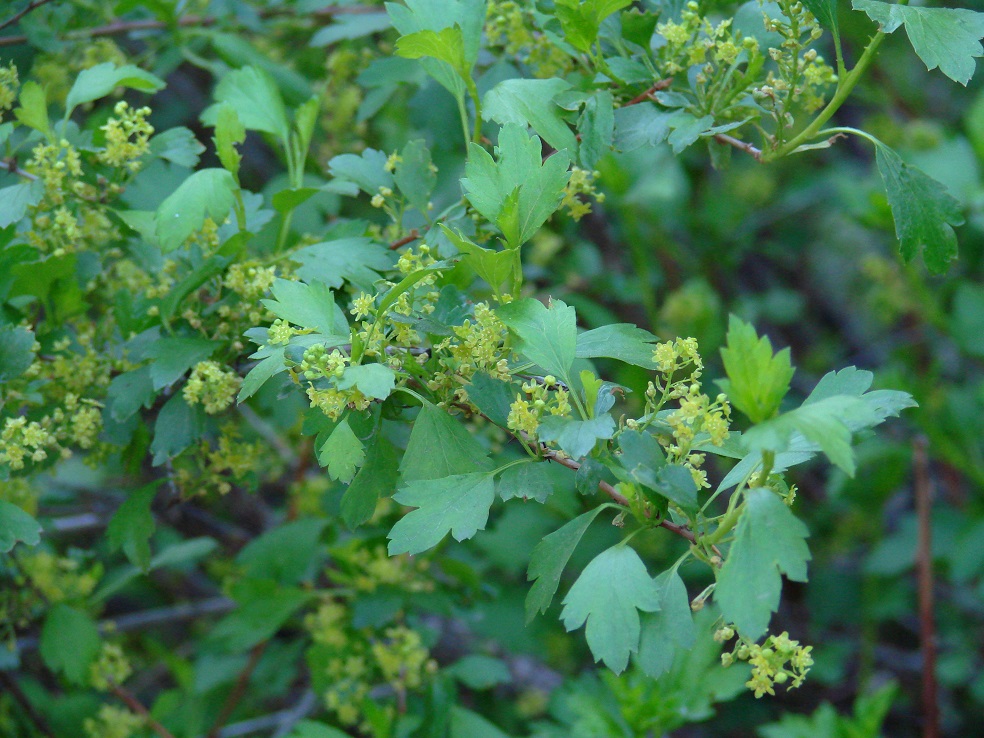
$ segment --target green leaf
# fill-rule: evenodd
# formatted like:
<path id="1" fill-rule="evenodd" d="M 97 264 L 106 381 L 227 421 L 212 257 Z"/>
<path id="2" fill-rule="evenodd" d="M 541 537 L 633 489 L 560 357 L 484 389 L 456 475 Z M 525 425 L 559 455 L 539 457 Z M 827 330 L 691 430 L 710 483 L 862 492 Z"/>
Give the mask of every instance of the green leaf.
<path id="1" fill-rule="evenodd" d="M 696 631 L 686 588 L 675 568 L 663 572 L 654 580 L 660 594 L 660 609 L 652 613 L 646 613 L 641 616 L 641 636 L 636 662 L 647 676 L 656 678 L 669 670 L 677 653 L 691 648 L 696 640 Z"/>
<path id="2" fill-rule="evenodd" d="M 47 136 L 51 136 L 51 130 L 47 107 L 46 94 L 43 88 L 34 80 L 28 80 L 22 86 L 18 94 L 19 107 L 13 111 L 16 118 L 22 124 L 38 131 Z"/>
<path id="3" fill-rule="evenodd" d="M 630 480 L 654 489 L 659 483 L 657 477 L 659 470 L 666 465 L 665 456 L 658 442 L 652 434 L 647 432 L 634 430 L 623 430 L 619 435 L 618 439 L 619 447 L 621 452 L 618 457 L 619 462 L 628 475 Z"/>
<path id="4" fill-rule="evenodd" d="M 417 507 L 398 521 L 388 535 L 390 540 L 388 551 L 391 556 L 401 553 L 416 554 L 431 548 L 441 541 L 449 531 L 458 542 L 470 538 L 479 530 L 484 530 L 495 495 L 495 489 L 491 471 L 467 474 L 456 474 L 448 477 L 408 482 L 392 497 L 397 503 Z"/>
<path id="5" fill-rule="evenodd" d="M 370 445 L 363 465 L 343 495 L 340 504 L 343 521 L 351 530 L 366 522 L 373 516 L 378 500 L 390 494 L 396 488 L 399 476 L 398 461 L 395 448 L 386 438 L 378 437 Z"/>
<path id="6" fill-rule="evenodd" d="M 112 419 L 119 423 L 126 421 L 139 411 L 141 407 L 148 408 L 152 406 L 155 395 L 150 366 L 146 366 L 116 376 L 110 383 L 107 393 L 106 409 Z"/>
<path id="7" fill-rule="evenodd" d="M 790 451 L 811 454 L 821 449 L 832 462 L 852 477 L 855 470 L 854 454 L 850 444 L 852 433 L 871 428 L 915 403 L 907 393 L 891 391 L 866 392 L 872 381 L 871 373 L 850 367 L 839 372 L 827 373 L 800 407 L 749 429 L 742 437 L 742 443 L 748 450 L 781 452 Z"/>
<path id="8" fill-rule="evenodd" d="M 186 449 L 202 435 L 204 423 L 204 413 L 200 405 L 190 406 L 185 402 L 181 393 L 177 393 L 160 409 L 155 425 L 150 450 L 153 455 L 153 465 L 158 466 L 173 458 Z"/>
<path id="9" fill-rule="evenodd" d="M 381 278 L 379 272 L 383 272 L 393 267 L 394 257 L 386 248 L 369 238 L 361 237 L 352 237 L 323 242 L 304 247 L 295 251 L 290 258 L 302 265 L 295 271 L 299 278 L 307 282 L 320 281 L 335 289 L 340 288 L 345 280 L 365 291 L 373 292 L 373 284 Z"/>
<path id="10" fill-rule="evenodd" d="M 500 287 L 512 277 L 516 258 L 514 253 L 510 250 L 502 250 L 498 251 L 481 247 L 441 223 L 441 228 L 450 241 L 464 256 L 463 261 L 498 294 Z"/>
<path id="11" fill-rule="evenodd" d="M 36 337 L 32 331 L 21 326 L 8 326 L 0 325 L 0 384 L 19 377 L 31 366 L 35 358 L 34 346 Z M 4 192 L 0 189 L 0 195 Z"/>
<path id="12" fill-rule="evenodd" d="M 151 155 L 183 167 L 192 168 L 197 167 L 201 153 L 205 152 L 205 147 L 199 142 L 191 130 L 183 126 L 169 129 L 155 136 L 150 140 L 149 149 Z"/>
<path id="13" fill-rule="evenodd" d="M 315 281 L 309 284 L 277 278 L 270 289 L 275 299 L 265 299 L 260 302 L 278 317 L 303 328 L 315 330 L 326 336 L 335 335 L 335 306 L 333 294 L 325 284 Z M 341 328 L 348 334 L 348 325 Z"/>
<path id="14" fill-rule="evenodd" d="M 660 110 L 656 105 L 650 102 L 645 102 L 630 106 L 624 106 L 614 111 L 615 127 L 615 148 L 625 154 L 641 148 L 651 148 L 665 141 L 670 132 L 670 121 L 673 113 Z"/>
<path id="15" fill-rule="evenodd" d="M 218 84 L 214 96 L 217 102 L 202 113 L 201 120 L 205 125 L 216 126 L 222 105 L 228 105 L 235 111 L 241 124 L 247 129 L 265 132 L 276 136 L 286 145 L 289 135 L 290 125 L 278 85 L 268 73 L 254 66 L 246 66 L 227 73 Z"/>
<path id="16" fill-rule="evenodd" d="M 371 364 L 346 367 L 341 378 L 336 381 L 337 388 L 344 390 L 349 389 L 354 386 L 367 397 L 380 400 L 386 399 L 394 391 L 396 376 L 394 370 L 383 364 L 375 363 Z"/>
<path id="17" fill-rule="evenodd" d="M 469 400 L 490 420 L 501 427 L 506 427 L 511 404 L 515 398 L 515 393 L 513 385 L 482 372 L 476 372 L 466 387 Z"/>
<path id="18" fill-rule="evenodd" d="M 652 358 L 657 337 L 649 332 L 630 324 L 612 324 L 580 333 L 577 337 L 575 354 L 577 358 L 596 358 L 600 357 L 617 359 L 626 363 L 653 370 L 656 366 Z"/>
<path id="19" fill-rule="evenodd" d="M 553 101 L 556 96 L 572 88 L 565 80 L 554 77 L 546 79 L 512 79 L 501 81 L 484 95 L 482 106 L 482 115 L 485 120 L 492 120 L 502 125 L 513 124 L 524 129 L 529 126 L 552 147 L 557 150 L 565 150 L 572 158 L 577 151 L 577 139 L 562 116 L 562 109 Z"/>
<path id="20" fill-rule="evenodd" d="M 371 196 L 376 195 L 382 187 L 392 188 L 395 183 L 392 175 L 386 168 L 388 157 L 385 153 L 374 149 L 368 148 L 359 155 L 353 154 L 344 154 L 336 156 L 329 161 L 329 171 L 332 176 L 352 182 L 358 186 L 362 191 Z"/>
<path id="21" fill-rule="evenodd" d="M 160 339 L 151 344 L 146 351 L 146 356 L 155 360 L 148 369 L 154 390 L 158 391 L 174 383 L 196 364 L 209 358 L 219 347 L 221 343 L 202 338 L 173 337 Z"/>
<path id="22" fill-rule="evenodd" d="M 98 629 L 94 621 L 86 614 L 63 603 L 56 603 L 50 609 L 43 625 L 40 640 L 40 651 L 45 663 L 51 670 L 63 673 L 70 682 L 81 684 L 87 680 L 90 665 L 97 657 L 101 648 L 101 642 Z"/>
<path id="23" fill-rule="evenodd" d="M 236 585 L 232 594 L 239 607 L 212 627 L 208 637 L 230 652 L 243 652 L 262 642 L 269 639 L 299 610 L 313 597 L 313 593 L 294 587 L 281 586 L 269 579 L 245 579 Z"/>
<path id="24" fill-rule="evenodd" d="M 470 66 L 465 56 L 464 41 L 461 28 L 457 26 L 449 26 L 438 31 L 426 29 L 402 36 L 396 41 L 396 54 L 404 58 L 415 59 L 429 57 L 445 63 L 464 81 L 470 80 Z M 452 95 L 456 91 L 451 89 Z"/>
<path id="25" fill-rule="evenodd" d="M 309 518 L 284 524 L 270 530 L 249 542 L 237 555 L 236 562 L 243 567 L 246 575 L 256 579 L 272 579 L 283 585 L 296 584 L 315 572 L 319 563 L 320 541 L 321 534 L 328 521 L 324 519 Z"/>
<path id="26" fill-rule="evenodd" d="M 466 686 L 472 689 L 481 690 L 489 689 L 499 684 L 508 684 L 513 680 L 507 665 L 500 659 L 476 653 L 472 653 L 465 656 L 446 668 L 444 672 L 452 675 Z"/>
<path id="27" fill-rule="evenodd" d="M 891 148 L 879 143 L 876 147 L 876 163 L 884 185 L 895 223 L 896 234 L 900 242 L 900 253 L 907 263 L 921 253 L 928 269 L 937 273 L 945 272 L 950 261 L 957 257 L 957 240 L 952 226 L 962 225 L 964 220 L 959 202 L 947 191 L 946 187 L 917 168 L 905 163 Z"/>
<path id="28" fill-rule="evenodd" d="M 431 195 L 437 182 L 436 168 L 432 164 L 430 150 L 423 140 L 416 139 L 407 143 L 401 151 L 393 173 L 393 179 L 400 191 L 411 205 L 423 213 L 428 213 Z"/>
<path id="29" fill-rule="evenodd" d="M 648 574 L 645 566 L 633 548 L 619 544 L 602 552 L 591 561 L 571 588 L 565 598 L 561 617 L 567 631 L 572 631 L 586 624 L 586 636 L 589 647 L 596 661 L 602 661 L 617 675 L 627 666 L 630 655 L 638 651 L 641 633 L 639 611 L 654 612 L 660 608 L 660 591 Z"/>
<path id="30" fill-rule="evenodd" d="M 106 529 L 107 541 L 111 550 L 122 549 L 130 562 L 146 573 L 149 569 L 151 558 L 151 551 L 149 542 L 156 528 L 151 506 L 160 482 L 154 482 L 129 493 L 127 498 L 114 514 Z"/>
<path id="31" fill-rule="evenodd" d="M 509 467 L 500 475 L 497 485 L 497 491 L 500 498 L 505 501 L 513 498 L 532 499 L 543 504 L 553 492 L 554 485 L 546 464 L 541 462 L 530 462 Z"/>
<path id="32" fill-rule="evenodd" d="M 67 96 L 65 118 L 68 119 L 76 106 L 105 97 L 121 86 L 149 93 L 155 92 L 166 86 L 164 81 L 152 74 L 132 65 L 116 66 L 111 62 L 105 62 L 81 71 L 75 81 Z"/>
<path id="33" fill-rule="evenodd" d="M 499 318 L 521 341 L 518 351 L 547 372 L 555 375 L 569 384 L 570 371 L 576 356 L 577 334 L 575 309 L 558 300 L 551 300 L 549 308 L 534 298 L 526 298 L 500 306 L 496 311 Z"/>
<path id="34" fill-rule="evenodd" d="M 45 189 L 43 181 L 39 179 L 10 186 L 0 189 L 0 228 L 5 228 L 22 220 L 30 208 L 40 203 L 44 196 Z"/>
<path id="35" fill-rule="evenodd" d="M 412 482 L 420 480 L 429 480 L 491 469 L 488 453 L 471 435 L 463 425 L 449 416 L 447 412 L 429 403 L 423 406 L 414 423 L 408 444 L 400 467 L 401 477 L 404 482 Z"/>
<path id="36" fill-rule="evenodd" d="M 745 414 L 754 423 L 759 423 L 774 415 L 787 392 L 794 370 L 791 365 L 789 348 L 785 349 L 773 356 L 771 341 L 767 336 L 758 337 L 753 326 L 732 315 L 730 319 L 726 346 L 720 350 L 728 379 L 718 380 L 718 384 L 727 395 L 732 405 Z"/>
<path id="37" fill-rule="evenodd" d="M 42 526 L 30 515 L 17 506 L 4 500 L 0 500 L 0 552 L 5 554 L 11 551 L 17 542 L 21 541 L 33 547 L 39 543 Z"/>
<path id="38" fill-rule="evenodd" d="M 329 476 L 344 483 L 350 482 L 365 459 L 365 450 L 361 441 L 355 434 L 348 423 L 348 419 L 344 418 L 335 427 L 321 448 L 318 453 L 318 462 L 327 469 Z"/>
<path id="39" fill-rule="evenodd" d="M 697 497 L 698 489 L 689 469 L 679 464 L 667 464 L 658 470 L 656 477 L 656 484 L 651 488 L 674 503 L 684 510 L 691 513 L 696 512 L 699 506 Z"/>
<path id="40" fill-rule="evenodd" d="M 287 734 L 287 738 L 350 738 L 349 734 L 345 733 L 338 729 L 327 725 L 310 720 L 300 720 L 293 728 L 289 734 Z M 329 25 L 325 30 L 335 27 Z M 350 16 L 342 16 L 342 18 L 346 18 Z"/>
<path id="41" fill-rule="evenodd" d="M 611 152 L 614 141 L 614 104 L 612 94 L 605 89 L 594 93 L 586 101 L 577 126 L 580 137 L 580 145 L 578 151 L 578 157 L 583 167 L 590 170 L 594 168 L 602 157 Z"/>
<path id="42" fill-rule="evenodd" d="M 507 734 L 481 715 L 458 705 L 453 705 L 450 710 L 450 731 L 449 738 L 510 738 Z"/>
<path id="43" fill-rule="evenodd" d="M 181 247 L 191 234 L 201 229 L 207 216 L 219 224 L 223 223 L 235 203 L 238 186 L 232 174 L 224 169 L 212 168 L 196 171 L 182 182 L 175 191 L 160 204 L 155 215 L 156 228 L 155 233 L 162 250 L 167 253 Z"/>
<path id="44" fill-rule="evenodd" d="M 257 392 L 272 377 L 288 369 L 281 354 L 266 357 L 256 364 L 245 376 L 239 393 L 237 397 L 237 403 L 242 403 Z"/>
<path id="45" fill-rule="evenodd" d="M 524 128 L 514 125 L 505 125 L 500 132 L 498 145 L 495 150 L 498 162 L 483 148 L 475 144 L 470 144 L 465 177 L 461 182 L 468 200 L 481 215 L 504 230 L 500 222 L 507 200 L 518 189 L 516 208 L 513 214 L 518 234 L 508 245 L 512 248 L 517 248 L 532 237 L 542 225 L 559 207 L 570 175 L 568 171 L 569 159 L 565 153 L 556 153 L 543 162 L 541 142 L 537 136 L 529 137 Z"/>
<path id="46" fill-rule="evenodd" d="M 837 0 L 803 0 L 804 5 L 823 27 L 831 31 L 835 34 L 838 34 Z"/>
<path id="47" fill-rule="evenodd" d="M 311 187 L 301 187 L 303 188 L 281 190 L 274 194 L 271 201 L 274 209 L 281 213 L 286 213 L 293 210 L 321 191 L 317 188 Z"/>
<path id="48" fill-rule="evenodd" d="M 903 25 L 915 52 L 931 71 L 937 67 L 947 76 L 965 87 L 974 74 L 976 66 L 975 59 L 984 55 L 984 49 L 980 42 L 984 35 L 984 13 L 964 9 L 928 8 L 885 3 L 874 0 L 853 0 L 853 7 L 864 12 L 874 21 L 880 24 L 884 33 L 892 33 Z"/>
<path id="49" fill-rule="evenodd" d="M 530 557 L 527 579 L 534 582 L 527 595 L 525 603 L 526 623 L 531 622 L 538 612 L 545 613 L 549 607 L 558 587 L 562 573 L 579 542 L 590 525 L 604 507 L 599 506 L 570 521 L 560 528 L 542 539 L 534 549 Z"/>
<path id="50" fill-rule="evenodd" d="M 726 621 L 733 623 L 745 639 L 756 640 L 766 632 L 772 612 L 778 609 L 782 584 L 780 573 L 785 573 L 790 580 L 802 582 L 807 581 L 807 563 L 811 557 L 806 541 L 808 530 L 777 495 L 767 488 L 750 488 L 745 495 L 745 508 L 736 527 L 734 540 L 719 574 L 714 596 Z"/>
<path id="51" fill-rule="evenodd" d="M 615 422 L 608 412 L 586 420 L 577 420 L 568 417 L 548 415 L 541 420 L 537 433 L 539 440 L 545 442 L 555 442 L 567 455 L 576 460 L 588 455 L 595 446 L 597 441 L 611 438 L 616 428 Z"/>
<path id="52" fill-rule="evenodd" d="M 632 4 L 631 0 L 557 0 L 554 13 L 560 22 L 566 40 L 581 52 L 588 52 L 597 39 L 601 23 L 607 16 Z"/>
<path id="53" fill-rule="evenodd" d="M 246 130 L 235 109 L 231 104 L 225 102 L 217 106 L 214 127 L 215 131 L 213 139 L 216 151 L 223 168 L 230 172 L 237 183 L 239 182 L 239 173 L 242 157 L 236 146 L 244 143 L 246 135 Z"/>
<path id="54" fill-rule="evenodd" d="M 348 15 L 336 15 L 332 20 L 331 24 L 322 28 L 313 35 L 308 45 L 314 47 L 322 47 L 331 45 L 343 40 L 352 40 L 387 30 L 391 26 L 389 17 L 385 12 L 371 13 L 373 12 Z"/>

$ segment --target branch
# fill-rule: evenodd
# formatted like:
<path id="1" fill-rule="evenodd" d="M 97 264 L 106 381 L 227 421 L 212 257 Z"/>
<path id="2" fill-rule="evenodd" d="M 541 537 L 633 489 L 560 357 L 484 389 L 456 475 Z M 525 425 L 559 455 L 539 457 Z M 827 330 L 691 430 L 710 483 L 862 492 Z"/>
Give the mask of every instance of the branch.
<path id="1" fill-rule="evenodd" d="M 38 179 L 38 176 L 24 170 L 19 167 L 15 159 L 9 159 L 0 161 L 0 169 L 4 169 L 17 176 L 33 181 Z M 0 39 L 0 45 L 2 45 L 2 39 Z"/>
<path id="2" fill-rule="evenodd" d="M 216 24 L 221 19 L 211 16 L 200 16 L 191 15 L 181 17 L 173 24 L 166 21 L 152 20 L 118 21 L 102 26 L 67 33 L 65 38 L 78 39 L 122 35 L 133 31 L 150 30 L 163 30 L 175 25 L 179 27 L 208 27 Z M 379 8 L 372 6 L 329 6 L 309 13 L 311 18 L 322 19 L 344 14 L 362 14 L 379 12 Z M 0 47 L 24 44 L 29 40 L 26 35 L 0 37 Z M 292 14 L 283 8 L 266 9 L 259 14 L 263 19 Z"/>
<path id="3" fill-rule="evenodd" d="M 920 632 L 923 653 L 922 672 L 923 738 L 938 738 L 940 733 L 936 675 L 936 638 L 934 616 L 934 582 L 931 537 L 931 522 L 932 486 L 930 480 L 926 438 L 920 437 L 913 441 L 914 487 L 918 520 L 918 543 L 916 564 L 917 568 Z"/>
<path id="4" fill-rule="evenodd" d="M 42 713 L 35 708 L 12 675 L 6 671 L 0 670 L 0 683 L 6 692 L 10 693 L 14 699 L 21 707 L 38 730 L 50 738 L 56 738 L 56 735 Z"/>
<path id="5" fill-rule="evenodd" d="M 31 0 L 27 6 L 7 20 L 0 23 L 0 29 L 16 24 L 20 20 L 29 13 L 38 8 L 52 1 L 53 0 Z"/>
<path id="6" fill-rule="evenodd" d="M 389 246 L 389 250 L 395 250 L 419 238 L 420 236 L 418 229 L 412 229 L 408 235 L 396 241 L 392 242 Z"/>
<path id="7" fill-rule="evenodd" d="M 725 134 L 716 134 L 714 137 L 716 141 L 723 144 L 732 146 L 749 154 L 757 161 L 761 161 L 762 157 L 762 151 L 749 143 Z"/>
<path id="8" fill-rule="evenodd" d="M 129 709 L 142 717 L 150 728 L 162 738 L 175 738 L 172 733 L 154 718 L 143 704 L 131 693 L 123 687 L 113 682 L 110 682 L 110 691 L 119 699 L 126 704 Z"/>
<path id="9" fill-rule="evenodd" d="M 662 518 L 657 524 L 694 544 L 696 543 L 696 537 L 693 531 L 686 527 Z M 600 481 L 598 487 L 616 503 L 626 507 L 630 507 L 630 501 L 610 484 L 604 481 Z M 566 457 L 553 450 L 544 450 L 544 456 L 574 471 L 578 470 L 581 465 L 572 459 Z"/>
<path id="10" fill-rule="evenodd" d="M 206 738 L 219 738 L 221 729 L 235 709 L 245 693 L 250 679 L 264 652 L 269 641 L 263 641 L 252 649 L 249 660 L 240 672 L 233 688 L 227 697 L 220 712 Z"/>
<path id="11" fill-rule="evenodd" d="M 624 104 L 623 107 L 628 106 L 635 105 L 647 100 L 653 100 L 653 96 L 655 92 L 668 88 L 672 85 L 673 78 L 669 77 L 658 81 L 645 91 Z"/>

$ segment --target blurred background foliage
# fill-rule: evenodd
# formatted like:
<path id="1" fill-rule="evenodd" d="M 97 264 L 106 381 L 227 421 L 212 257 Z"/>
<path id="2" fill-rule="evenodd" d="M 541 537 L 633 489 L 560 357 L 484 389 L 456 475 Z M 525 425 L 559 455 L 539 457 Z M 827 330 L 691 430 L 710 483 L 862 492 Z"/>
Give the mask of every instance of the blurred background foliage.
<path id="1" fill-rule="evenodd" d="M 797 403 L 829 368 L 853 365 L 874 371 L 881 385 L 913 393 L 920 407 L 861 443 L 857 477 L 810 467 L 794 472 L 814 556 L 808 585 L 785 585 L 783 606 L 772 627 L 814 645 L 815 666 L 804 688 L 758 702 L 742 688 L 743 673 L 721 670 L 709 638 L 654 685 L 640 677 L 578 674 L 587 661 L 582 641 L 563 635 L 555 617 L 523 626 L 526 563 L 532 547 L 575 504 L 565 476 L 547 506 L 506 507 L 483 536 L 444 549 L 440 578 L 454 585 L 419 598 L 419 620 L 442 667 L 472 650 L 496 656 L 459 667 L 449 689 L 461 689 L 471 710 L 493 716 L 503 729 L 549 736 L 679 735 L 836 738 L 877 735 L 885 711 L 884 735 L 917 735 L 921 665 L 914 567 L 917 524 L 913 500 L 913 439 L 927 437 L 935 494 L 932 521 L 939 650 L 939 695 L 946 735 L 972 735 L 984 720 L 984 262 L 984 75 L 962 88 L 923 67 L 899 32 L 885 42 L 872 69 L 837 121 L 870 131 L 948 187 L 966 209 L 958 259 L 945 276 L 929 276 L 921 264 L 903 265 L 870 147 L 855 139 L 764 166 L 736 151 L 727 168 L 716 170 L 701 146 L 674 157 L 668 147 L 607 156 L 598 164 L 603 201 L 579 222 L 557 218 L 539 233 L 526 254 L 527 278 L 539 291 L 575 305 L 585 327 L 632 321 L 662 337 L 695 336 L 709 361 L 708 376 L 721 376 L 718 354 L 730 312 L 739 315 L 793 353 Z M 327 159 L 370 146 L 390 153 L 416 137 L 427 140 L 439 170 L 461 165 L 459 124 L 451 97 L 413 65 L 392 58 L 394 34 L 378 14 L 337 14 L 321 0 L 190 0 L 79 0 L 45 4 L 0 33 L 0 58 L 47 86 L 49 101 L 63 99 L 78 71 L 103 61 L 136 63 L 167 79 L 168 87 L 155 98 L 151 120 L 158 131 L 182 124 L 209 141 L 198 119 L 222 73 L 251 63 L 270 72 L 290 106 L 318 93 L 324 102 L 308 178 L 323 184 Z M 191 737 L 234 678 L 247 655 L 196 658 L 187 647 L 170 652 L 177 627 L 133 631 L 130 646 L 146 661 L 140 689 L 157 695 L 155 715 L 182 713 Z M 290 691 L 298 650 L 288 638 L 267 649 L 250 690 L 253 704 L 279 705 Z M 368 205 L 323 192 L 298 208 L 293 227 L 298 234 L 326 232 L 339 218 L 379 219 Z M 243 187 L 272 193 L 284 185 L 284 165 L 263 137 L 250 133 L 244 150 Z M 103 477 L 77 465 L 49 479 L 41 513 L 72 509 L 69 490 L 98 489 Z M 158 160 L 153 173 L 123 195 L 133 209 L 173 188 L 188 172 Z M 28 689 L 55 725 L 71 726 L 85 696 L 54 697 L 38 683 Z M 211 505 L 215 515 L 247 530 L 262 504 L 236 493 Z M 872 23 L 844 3 L 841 22 L 847 56 L 854 59 L 872 31 Z M 311 483 L 301 501 L 330 519 L 337 515 L 340 489 Z M 166 604 L 168 582 L 129 583 L 125 604 Z M 641 397 L 646 384 L 642 371 L 613 363 L 603 371 Z M 285 428 L 301 415 L 302 403 L 259 397 Z M 594 528 L 573 561 L 577 569 L 616 537 Z M 12 700 L 0 694 L 0 733 L 25 736 Z M 97 544 L 90 533 L 60 538 L 57 544 L 87 567 L 84 549 Z M 372 623 L 393 606 L 384 594 L 362 600 L 357 617 Z M 511 74 L 508 61 L 485 59 L 480 91 Z M 336 546 L 382 537 L 383 527 L 354 534 L 329 529 Z M 670 563 L 676 555 L 664 536 L 644 555 Z M 283 505 L 284 490 L 263 488 L 258 497 L 268 505 Z M 144 20 L 166 26 L 120 30 L 112 24 Z M 220 578 L 232 559 L 214 559 L 208 575 Z M 260 250 L 276 238 L 276 222 L 259 234 Z M 110 111 L 100 107 L 85 122 L 93 130 Z M 207 637 L 207 618 L 192 631 L 195 639 Z M 458 196 L 450 189 L 433 197 L 445 204 Z M 181 535 L 163 527 L 157 542 Z M 672 6 L 673 1 L 647 0 L 641 6 Z M 216 165 L 210 149 L 202 163 Z"/>

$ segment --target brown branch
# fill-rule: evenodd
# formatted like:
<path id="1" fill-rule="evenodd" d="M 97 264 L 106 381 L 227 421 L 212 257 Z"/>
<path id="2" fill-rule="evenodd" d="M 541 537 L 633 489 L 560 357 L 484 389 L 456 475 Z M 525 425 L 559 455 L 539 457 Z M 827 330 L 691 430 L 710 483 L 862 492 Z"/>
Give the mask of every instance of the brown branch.
<path id="1" fill-rule="evenodd" d="M 41 733 L 52 738 L 58 738 L 46 719 L 29 700 L 12 674 L 0 669 L 0 685 L 4 686 L 4 691 L 8 692 L 24 711 L 30 720 Z"/>
<path id="2" fill-rule="evenodd" d="M 757 161 L 761 161 L 762 151 L 756 147 L 749 143 L 725 134 L 716 134 L 714 137 L 716 141 L 723 144 L 732 146 L 749 154 Z"/>
<path id="3" fill-rule="evenodd" d="M 37 180 L 39 176 L 24 170 L 19 167 L 15 159 L 9 159 L 0 161 L 0 169 L 4 169 L 17 176 L 33 181 Z"/>
<path id="4" fill-rule="evenodd" d="M 149 30 L 163 30 L 175 25 L 179 27 L 207 27 L 217 24 L 220 19 L 210 16 L 189 15 L 181 17 L 173 24 L 165 21 L 153 20 L 116 21 L 103 26 L 66 33 L 68 39 L 80 39 L 121 35 L 134 31 Z M 343 14 L 363 14 L 379 12 L 379 8 L 372 6 L 330 6 L 308 13 L 311 18 L 324 19 Z M 0 47 L 25 44 L 28 40 L 26 35 L 0 37 Z M 292 14 L 283 8 L 267 9 L 259 14 L 264 19 Z"/>
<path id="5" fill-rule="evenodd" d="M 110 682 L 110 691 L 127 706 L 130 710 L 139 715 L 144 719 L 149 727 L 161 738 L 175 738 L 172 733 L 154 718 L 143 704 L 131 693 L 123 687 L 113 682 Z"/>
<path id="6" fill-rule="evenodd" d="M 389 250 L 395 250 L 421 237 L 417 229 L 412 229 L 408 235 L 391 243 L 389 246 Z"/>
<path id="7" fill-rule="evenodd" d="M 926 439 L 920 436 L 913 441 L 914 488 L 918 520 L 917 567 L 920 632 L 923 653 L 922 672 L 923 738 L 936 738 L 940 735 L 939 710 L 937 699 L 936 664 L 936 639 L 934 613 L 934 580 L 931 537 L 931 519 L 932 487 L 930 478 Z"/>
<path id="8" fill-rule="evenodd" d="M 236 683 L 226 699 L 219 714 L 206 738 L 219 738 L 221 730 L 233 712 L 245 693 L 250 679 L 267 647 L 268 641 L 263 641 L 255 646 L 252 650 L 248 661 L 237 677 Z"/>
<path id="9" fill-rule="evenodd" d="M 686 527 L 662 518 L 657 524 L 694 544 L 696 543 L 696 537 L 693 531 Z M 630 507 L 630 501 L 609 483 L 604 481 L 600 481 L 598 487 L 616 503 L 626 507 Z M 546 450 L 543 455 L 550 460 L 554 461 L 571 470 L 576 471 L 582 466 L 577 462 L 552 450 Z"/>
<path id="10" fill-rule="evenodd" d="M 52 1 L 53 0 L 32 0 L 22 10 L 5 21 L 0 22 L 0 29 L 2 29 L 15 24 L 32 11 Z"/>
<path id="11" fill-rule="evenodd" d="M 628 106 L 635 105 L 647 100 L 653 100 L 653 96 L 655 92 L 668 88 L 672 85 L 673 78 L 669 77 L 658 81 L 645 91 L 624 104 L 623 107 Z"/>

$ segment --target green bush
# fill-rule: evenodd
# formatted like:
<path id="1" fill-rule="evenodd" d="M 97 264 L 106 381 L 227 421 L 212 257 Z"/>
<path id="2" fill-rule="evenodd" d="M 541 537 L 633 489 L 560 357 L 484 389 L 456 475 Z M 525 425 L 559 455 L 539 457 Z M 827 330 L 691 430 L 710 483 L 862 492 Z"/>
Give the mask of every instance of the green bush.
<path id="1" fill-rule="evenodd" d="M 702 735 L 818 736 L 907 735 L 919 721 L 966 734 L 984 712 L 980 667 L 982 434 L 984 294 L 979 284 L 983 202 L 984 96 L 965 91 L 984 52 L 984 13 L 871 0 L 778 2 L 408 0 L 404 3 L 22 1 L 0 25 L 0 479 L 0 609 L 8 650 L 0 652 L 0 734 L 15 736 L 374 736 L 658 736 L 697 722 Z M 917 540 L 924 578 L 953 605 L 939 615 L 940 661 L 911 665 L 935 624 L 914 606 Z M 930 475 L 948 494 L 930 515 Z"/>

